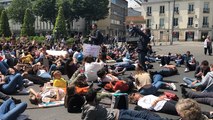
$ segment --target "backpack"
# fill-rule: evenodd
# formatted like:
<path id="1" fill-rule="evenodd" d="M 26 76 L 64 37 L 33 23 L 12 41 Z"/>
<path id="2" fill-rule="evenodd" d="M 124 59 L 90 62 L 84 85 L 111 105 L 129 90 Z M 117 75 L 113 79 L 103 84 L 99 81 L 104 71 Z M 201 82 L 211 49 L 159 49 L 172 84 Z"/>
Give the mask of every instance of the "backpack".
<path id="1" fill-rule="evenodd" d="M 64 100 L 64 105 L 66 109 L 67 107 L 67 111 L 70 113 L 79 113 L 83 110 L 80 108 L 84 105 L 85 101 L 84 97 L 78 94 L 75 94 L 75 87 L 72 87 L 68 88 L 67 86 L 67 93 Z"/>
<path id="2" fill-rule="evenodd" d="M 70 113 L 79 113 L 83 110 L 81 109 L 85 102 L 84 97 L 80 95 L 76 94 L 72 96 L 67 95 L 65 96 L 65 100 L 64 105 L 66 109 L 67 107 L 67 111 Z"/>

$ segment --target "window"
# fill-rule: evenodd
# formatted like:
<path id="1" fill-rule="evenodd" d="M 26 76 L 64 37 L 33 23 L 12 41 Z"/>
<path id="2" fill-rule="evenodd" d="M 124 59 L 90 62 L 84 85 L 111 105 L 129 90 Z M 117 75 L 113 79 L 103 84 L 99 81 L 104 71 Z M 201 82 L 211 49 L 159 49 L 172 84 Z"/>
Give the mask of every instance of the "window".
<path id="1" fill-rule="evenodd" d="M 165 6 L 160 6 L 160 14 L 164 14 L 165 12 Z"/>
<path id="2" fill-rule="evenodd" d="M 209 7 L 209 3 L 207 2 L 204 3 L 203 13 L 209 13 L 210 11 Z"/>
<path id="3" fill-rule="evenodd" d="M 164 27 L 164 18 L 160 18 L 160 22 L 159 27 L 162 28 Z"/>
<path id="4" fill-rule="evenodd" d="M 208 21 L 208 17 L 203 17 L 203 27 L 208 27 L 209 25 Z"/>
<path id="5" fill-rule="evenodd" d="M 173 22 L 173 26 L 178 26 L 179 25 L 178 22 L 178 18 L 174 18 Z"/>
<path id="6" fill-rule="evenodd" d="M 147 7 L 147 16 L 151 16 L 152 14 L 152 7 Z"/>
<path id="7" fill-rule="evenodd" d="M 193 24 L 193 17 L 189 17 L 188 20 L 188 26 L 192 26 Z"/>
<path id="8" fill-rule="evenodd" d="M 188 10 L 189 14 L 190 13 L 194 12 L 194 4 L 190 3 L 192 4 L 189 4 L 188 8 L 189 6 Z"/>
<path id="9" fill-rule="evenodd" d="M 174 10 L 175 14 L 179 14 L 179 6 L 177 5 L 175 5 Z"/>
<path id="10" fill-rule="evenodd" d="M 147 19 L 146 27 L 149 27 L 147 28 L 151 27 L 151 19 Z"/>

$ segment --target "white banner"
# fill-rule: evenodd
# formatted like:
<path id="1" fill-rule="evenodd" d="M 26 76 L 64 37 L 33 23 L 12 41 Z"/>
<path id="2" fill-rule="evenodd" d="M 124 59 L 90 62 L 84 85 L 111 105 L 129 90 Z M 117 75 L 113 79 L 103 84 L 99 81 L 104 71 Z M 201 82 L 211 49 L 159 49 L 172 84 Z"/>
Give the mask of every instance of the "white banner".
<path id="1" fill-rule="evenodd" d="M 66 51 L 58 51 L 50 50 L 46 50 L 46 51 L 48 55 L 57 56 L 64 56 L 69 53 Z"/>
<path id="2" fill-rule="evenodd" d="M 83 44 L 83 55 L 86 56 L 90 56 L 90 55 L 94 57 L 98 57 L 98 56 L 100 52 L 100 48 L 101 50 L 100 46 L 87 44 Z"/>

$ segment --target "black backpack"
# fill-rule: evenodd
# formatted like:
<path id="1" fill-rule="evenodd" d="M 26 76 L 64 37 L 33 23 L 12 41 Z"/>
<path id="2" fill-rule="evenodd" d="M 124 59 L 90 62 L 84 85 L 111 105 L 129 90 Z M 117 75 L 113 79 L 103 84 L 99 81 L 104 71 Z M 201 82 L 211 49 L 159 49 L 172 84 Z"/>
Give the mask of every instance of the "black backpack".
<path id="1" fill-rule="evenodd" d="M 67 107 L 67 111 L 70 113 L 79 113 L 83 110 L 81 109 L 85 102 L 85 100 L 83 96 L 76 94 L 72 96 L 65 95 L 67 96 L 65 96 L 65 100 L 64 105 L 66 109 Z"/>

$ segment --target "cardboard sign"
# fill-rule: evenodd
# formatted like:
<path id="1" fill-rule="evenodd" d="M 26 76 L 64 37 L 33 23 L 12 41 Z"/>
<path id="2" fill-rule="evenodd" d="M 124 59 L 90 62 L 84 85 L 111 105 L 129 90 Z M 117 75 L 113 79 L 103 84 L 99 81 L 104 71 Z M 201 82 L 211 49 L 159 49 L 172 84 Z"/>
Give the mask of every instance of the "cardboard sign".
<path id="1" fill-rule="evenodd" d="M 98 56 L 100 52 L 101 47 L 96 45 L 84 44 L 83 45 L 83 55 L 86 56 L 90 56 L 90 55 L 94 57 L 98 57 Z"/>
<path id="2" fill-rule="evenodd" d="M 58 51 L 50 50 L 46 50 L 46 51 L 48 55 L 57 56 L 64 56 L 69 53 L 66 51 Z"/>

